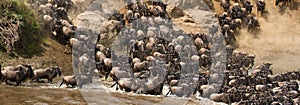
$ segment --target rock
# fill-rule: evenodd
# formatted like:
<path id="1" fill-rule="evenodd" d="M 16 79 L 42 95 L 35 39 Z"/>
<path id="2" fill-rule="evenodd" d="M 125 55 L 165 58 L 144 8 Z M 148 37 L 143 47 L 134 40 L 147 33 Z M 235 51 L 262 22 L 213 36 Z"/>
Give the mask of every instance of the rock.
<path id="1" fill-rule="evenodd" d="M 98 32 L 100 32 L 100 30 L 104 22 L 107 20 L 103 14 L 99 12 L 87 11 L 77 16 L 76 20 L 75 18 L 75 23 L 77 24 L 78 28 L 87 28 L 92 29 Z"/>
<path id="2" fill-rule="evenodd" d="M 184 10 L 179 9 L 181 8 L 176 7 L 173 5 L 168 5 L 166 9 L 167 13 L 172 17 L 170 18 L 179 18 L 184 16 L 185 15 L 183 11 Z"/>
<path id="3" fill-rule="evenodd" d="M 162 0 L 163 2 L 169 5 L 173 5 L 177 7 L 185 10 L 186 9 L 194 8 L 195 9 L 208 10 L 210 9 L 208 5 L 202 0 L 171 0 L 173 1 L 169 0 Z"/>
<path id="4" fill-rule="evenodd" d="M 102 4 L 102 3 L 98 1 L 93 1 L 95 2 L 91 3 L 92 4 L 88 6 L 87 10 L 90 11 L 103 11 Z"/>

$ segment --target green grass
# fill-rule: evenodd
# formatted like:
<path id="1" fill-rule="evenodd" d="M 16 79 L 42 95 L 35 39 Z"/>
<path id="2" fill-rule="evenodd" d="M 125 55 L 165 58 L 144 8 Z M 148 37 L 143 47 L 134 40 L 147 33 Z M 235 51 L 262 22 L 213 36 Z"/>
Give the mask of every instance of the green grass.
<path id="1" fill-rule="evenodd" d="M 34 9 L 30 9 L 24 2 L 26 1 L 22 0 L 2 0 L 4 1 L 0 1 L 0 22 L 6 21 L 7 22 L 11 22 L 13 23 L 20 22 L 19 30 L 20 39 L 16 44 L 16 52 L 19 56 L 26 57 L 26 58 L 31 57 L 34 55 L 39 54 L 43 51 L 40 45 L 46 37 L 46 34 L 45 36 L 43 30 L 41 27 L 37 18 L 38 16 L 36 12 Z M 1 46 L 0 44 L 0 48 L 5 48 L 5 46 Z"/>
<path id="2" fill-rule="evenodd" d="M 7 62 L 10 58 L 11 60 L 11 57 L 7 54 L 4 53 L 0 51 L 0 62 Z M 5 63 L 4 64 L 1 66 L 5 66 Z"/>

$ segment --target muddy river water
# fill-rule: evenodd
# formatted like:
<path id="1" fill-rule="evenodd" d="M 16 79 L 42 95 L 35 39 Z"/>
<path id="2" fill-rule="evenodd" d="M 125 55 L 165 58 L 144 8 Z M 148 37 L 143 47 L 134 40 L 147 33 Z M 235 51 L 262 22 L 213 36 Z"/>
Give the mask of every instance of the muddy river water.
<path id="1" fill-rule="evenodd" d="M 0 86 L 0 97 L 1 97 L 0 101 L 1 105 L 30 104 L 30 105 L 35 104 L 41 105 L 54 104 L 86 104 L 86 102 L 78 89 L 66 88 L 58 88 L 58 83 L 51 84 L 45 83 L 24 83 L 23 86 L 11 86 L 7 85 L 3 82 Z"/>

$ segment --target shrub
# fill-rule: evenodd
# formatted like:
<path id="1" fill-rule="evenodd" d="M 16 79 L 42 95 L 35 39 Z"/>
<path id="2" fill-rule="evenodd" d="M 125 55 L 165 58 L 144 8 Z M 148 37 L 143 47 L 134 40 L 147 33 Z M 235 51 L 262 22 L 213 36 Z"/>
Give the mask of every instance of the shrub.
<path id="1" fill-rule="evenodd" d="M 36 54 L 38 54 L 42 52 L 41 44 L 44 38 L 47 38 L 43 34 L 42 29 L 37 18 L 38 17 L 35 11 L 25 4 L 23 0 L 2 0 L 4 1 L 0 1 L 0 23 L 2 22 L 6 22 L 14 24 L 18 24 L 16 23 L 19 22 L 18 32 L 19 36 L 19 40 L 16 42 L 15 47 L 15 51 L 19 56 L 26 57 L 31 57 Z M 6 46 L 3 46 L 3 44 L 0 44 L 0 50 L 7 50 Z"/>

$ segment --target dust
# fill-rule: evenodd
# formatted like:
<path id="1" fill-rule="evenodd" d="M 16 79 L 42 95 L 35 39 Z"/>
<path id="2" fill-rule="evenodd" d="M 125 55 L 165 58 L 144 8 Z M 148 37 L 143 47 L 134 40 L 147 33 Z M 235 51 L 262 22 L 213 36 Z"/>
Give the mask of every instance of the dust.
<path id="1" fill-rule="evenodd" d="M 259 15 L 257 16 L 259 20 L 261 26 L 259 27 L 261 28 L 260 32 L 254 33 L 247 32 L 245 28 L 241 30 L 239 35 L 237 35 L 237 40 L 238 50 L 243 50 L 247 52 L 252 53 L 256 55 L 256 59 L 255 64 L 257 65 L 261 64 L 265 62 L 272 62 L 272 65 L 274 73 L 278 73 L 297 70 L 300 66 L 300 17 L 300 13 L 298 5 L 300 4 L 300 0 L 295 0 L 295 2 L 292 6 L 288 7 L 279 7 L 275 6 L 275 1 L 267 1 L 265 0 L 266 4 L 266 13 L 261 16 Z M 257 14 L 256 8 L 255 1 L 252 0 L 251 2 L 254 6 L 252 13 Z M 219 6 L 219 2 L 215 3 L 217 13 L 220 13 L 221 7 L 216 7 Z"/>

